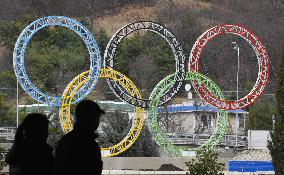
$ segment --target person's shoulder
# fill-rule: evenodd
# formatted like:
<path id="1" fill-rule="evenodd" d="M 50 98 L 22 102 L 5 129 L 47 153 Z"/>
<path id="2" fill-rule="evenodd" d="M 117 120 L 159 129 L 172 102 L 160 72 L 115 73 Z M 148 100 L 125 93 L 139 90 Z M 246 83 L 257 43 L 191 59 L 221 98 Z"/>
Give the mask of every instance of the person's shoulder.
<path id="1" fill-rule="evenodd" d="M 74 138 L 74 133 L 75 132 L 71 131 L 70 132 L 61 137 L 59 144 L 61 142 L 65 142 L 71 140 L 72 140 L 73 136 Z"/>
<path id="2" fill-rule="evenodd" d="M 55 154 L 59 154 L 60 152 L 64 152 L 68 150 L 73 148 L 75 143 L 74 144 L 74 140 L 75 140 L 73 135 L 74 135 L 72 131 L 68 133 L 63 136 L 62 136 L 57 145 L 55 149 Z"/>
<path id="3" fill-rule="evenodd" d="M 69 146 L 70 148 L 70 149 L 75 146 L 77 146 L 85 143 L 84 140 L 84 136 L 80 135 L 77 135 L 79 134 L 75 131 L 73 130 L 63 136 L 60 140 L 58 144 L 58 147 L 64 147 L 66 150 Z"/>

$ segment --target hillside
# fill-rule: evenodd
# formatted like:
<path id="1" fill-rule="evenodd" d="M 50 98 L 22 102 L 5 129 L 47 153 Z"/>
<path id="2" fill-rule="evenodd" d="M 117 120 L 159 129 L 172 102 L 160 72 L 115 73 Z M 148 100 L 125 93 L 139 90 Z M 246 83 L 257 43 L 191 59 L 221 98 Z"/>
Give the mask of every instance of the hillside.
<path id="1" fill-rule="evenodd" d="M 0 10 L 0 84 L 1 92 L 8 95 L 10 100 L 14 104 L 15 92 L 15 79 L 12 66 L 12 56 L 13 46 L 20 33 L 30 22 L 39 17 L 49 15 L 63 15 L 72 17 L 81 21 L 93 30 L 101 48 L 102 56 L 104 48 L 112 34 L 127 23 L 142 20 L 156 21 L 168 27 L 177 37 L 181 43 L 185 54 L 187 58 L 196 39 L 209 28 L 223 23 L 240 24 L 250 29 L 263 40 L 271 60 L 271 80 L 264 94 L 274 94 L 276 87 L 276 75 L 280 58 L 282 53 L 284 42 L 283 28 L 284 24 L 283 5 L 280 0 L 269 1 L 265 0 L 254 1 L 248 0 L 239 1 L 235 0 L 231 1 L 227 0 L 220 1 L 216 0 L 153 0 L 137 1 L 133 0 L 115 1 L 93 1 L 85 0 L 81 1 L 73 0 L 68 3 L 64 0 L 56 1 L 28 1 L 24 4 L 16 0 L 2 2 Z M 26 67 L 32 81 L 44 90 L 53 95 L 61 95 L 66 86 L 78 73 L 88 69 L 88 54 L 84 45 L 76 35 L 69 36 L 67 29 L 44 29 L 42 36 L 46 30 L 46 37 L 36 36 L 29 45 L 26 55 Z M 201 65 L 202 73 L 213 79 L 226 94 L 227 98 L 236 98 L 236 91 L 237 54 L 233 49 L 232 41 L 236 41 L 240 46 L 240 64 L 239 83 L 240 96 L 247 94 L 254 84 L 258 73 L 257 59 L 253 50 L 247 42 L 235 36 L 226 35 L 215 39 L 207 45 L 202 56 Z M 144 93 L 145 98 L 149 95 L 154 86 L 166 75 L 174 72 L 175 66 L 173 55 L 170 48 L 164 40 L 157 36 L 142 33 L 126 38 L 118 49 L 118 62 L 121 66 L 119 70 L 128 75 Z M 106 84 L 97 86 L 96 93 L 103 99 L 107 99 L 110 90 L 105 90 Z M 21 93 L 21 103 L 27 103 L 33 102 L 25 93 Z M 138 59 L 145 63 L 150 63 L 143 66 L 138 66 L 134 64 Z M 156 75 L 151 78 L 141 75 Z M 66 41 L 62 47 L 60 41 Z M 183 91 L 178 97 L 184 97 Z M 80 61 L 80 67 L 76 66 Z M 48 68 L 48 72 L 42 68 Z M 113 95 L 110 99 L 116 99 Z M 68 61 L 66 65 L 63 60 Z M 76 52 L 72 47 L 77 48 Z M 54 51 L 54 47 L 59 50 Z"/>
<path id="2" fill-rule="evenodd" d="M 276 84 L 276 75 L 278 68 L 278 63 L 281 56 L 281 52 L 283 44 L 283 36 L 281 35 L 283 27 L 283 5 L 278 1 L 240 1 L 224 1 L 220 2 L 214 1 L 212 3 L 193 0 L 182 0 L 178 1 L 158 1 L 155 5 L 143 7 L 135 5 L 131 5 L 121 9 L 117 14 L 103 16 L 93 20 L 93 28 L 96 33 L 103 28 L 110 37 L 113 34 L 120 28 L 128 23 L 139 20 L 144 20 L 157 21 L 169 27 L 182 43 L 187 57 L 195 41 L 204 31 L 213 26 L 225 23 L 234 24 L 238 24 L 247 27 L 256 33 L 263 41 L 268 51 L 271 61 L 271 81 L 268 88 L 267 93 L 274 93 Z M 231 41 L 237 41 L 242 44 L 240 61 L 241 63 L 240 73 L 241 83 L 241 88 L 244 92 L 243 95 L 251 89 L 257 77 L 257 62 L 256 57 L 253 51 L 246 41 L 234 36 L 228 36 L 228 38 L 218 38 L 207 45 L 202 60 L 202 72 L 220 84 L 222 89 L 226 91 L 234 91 L 236 86 L 236 53 L 233 53 Z M 227 65 L 225 70 L 220 69 L 221 65 Z M 266 9 L 261 8 L 265 5 Z"/>

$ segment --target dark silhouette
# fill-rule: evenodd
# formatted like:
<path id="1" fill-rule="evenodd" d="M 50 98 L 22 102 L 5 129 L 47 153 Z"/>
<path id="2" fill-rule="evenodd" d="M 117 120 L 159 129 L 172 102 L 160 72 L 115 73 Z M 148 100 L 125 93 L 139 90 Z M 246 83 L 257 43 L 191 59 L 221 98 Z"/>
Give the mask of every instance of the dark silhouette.
<path id="1" fill-rule="evenodd" d="M 26 116 L 24 120 L 18 128 L 15 135 L 14 143 L 12 147 L 9 151 L 6 157 L 6 163 L 8 163 L 10 168 L 10 175 L 52 175 L 54 172 L 54 158 L 52 154 L 53 150 L 52 147 L 47 144 L 48 130 L 48 124 L 49 122 L 44 114 L 33 113 Z"/>
<path id="2" fill-rule="evenodd" d="M 75 113 L 76 119 L 75 123 L 74 128 L 71 132 L 62 137 L 56 149 L 55 162 L 56 175 L 100 175 L 102 172 L 102 164 L 100 148 L 95 140 L 99 136 L 95 132 L 99 125 L 100 116 L 105 113 L 95 102 L 88 100 L 84 100 L 79 103 L 76 108 Z"/>

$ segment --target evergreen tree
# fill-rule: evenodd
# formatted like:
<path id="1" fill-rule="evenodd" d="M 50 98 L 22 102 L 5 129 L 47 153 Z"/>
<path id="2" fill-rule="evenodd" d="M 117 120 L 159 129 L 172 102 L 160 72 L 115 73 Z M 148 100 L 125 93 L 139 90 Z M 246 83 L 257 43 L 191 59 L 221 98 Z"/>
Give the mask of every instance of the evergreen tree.
<path id="1" fill-rule="evenodd" d="M 4 166 L 6 165 L 4 161 L 4 150 L 1 146 L 0 148 L 0 171 L 3 170 Z"/>
<path id="2" fill-rule="evenodd" d="M 101 147 L 108 147 L 114 145 L 118 143 L 126 136 L 129 131 L 131 125 L 131 121 L 126 113 L 122 113 L 122 112 L 116 110 L 114 113 L 108 113 L 104 115 L 105 116 L 101 118 L 101 127 L 103 132 L 98 139 L 98 141 Z M 141 133 L 135 143 L 128 149 L 124 152 L 119 155 L 121 157 L 155 157 L 159 156 L 159 153 L 158 146 L 152 138 L 151 134 L 148 128 L 145 123 L 145 125 Z"/>
<path id="3" fill-rule="evenodd" d="M 271 134 L 271 142 L 268 143 L 268 147 L 270 151 L 272 157 L 272 161 L 274 166 L 275 174 L 278 175 L 283 175 L 284 173 L 284 122 L 284 51 L 283 54 L 280 66 L 280 70 L 278 76 L 278 86 L 276 94 L 276 96 L 278 104 L 278 110 L 279 114 L 276 116 L 276 120 L 274 129 L 272 133 Z"/>
<path id="4" fill-rule="evenodd" d="M 247 122 L 246 129 L 253 130 L 270 130 L 270 132 L 273 128 L 272 120 L 272 116 L 276 116 L 277 112 L 277 103 L 275 98 L 262 97 L 256 101 L 250 108 L 249 106 L 249 113 L 246 119 L 247 119 L 246 124 Z"/>
<path id="5" fill-rule="evenodd" d="M 0 94 L 0 127 L 12 127 L 16 125 L 16 117 L 15 117 L 16 115 L 13 108 L 12 109 L 8 103 L 7 105 L 7 99 L 5 95 L 1 93 Z"/>
<path id="6" fill-rule="evenodd" d="M 54 108 L 48 116 L 50 122 L 49 123 L 49 130 L 48 143 L 54 148 L 56 147 L 60 139 L 64 134 L 63 132 L 60 124 L 59 113 L 60 112 L 59 109 Z"/>
<path id="7" fill-rule="evenodd" d="M 206 150 L 208 151 L 203 151 L 199 153 L 197 158 L 190 161 L 191 162 L 186 162 L 186 166 L 188 167 L 187 173 L 185 174 L 190 175 L 224 175 L 223 171 L 224 171 L 225 164 L 224 163 L 220 163 L 216 160 L 218 160 L 218 155 L 217 153 L 212 151 L 213 150 Z"/>

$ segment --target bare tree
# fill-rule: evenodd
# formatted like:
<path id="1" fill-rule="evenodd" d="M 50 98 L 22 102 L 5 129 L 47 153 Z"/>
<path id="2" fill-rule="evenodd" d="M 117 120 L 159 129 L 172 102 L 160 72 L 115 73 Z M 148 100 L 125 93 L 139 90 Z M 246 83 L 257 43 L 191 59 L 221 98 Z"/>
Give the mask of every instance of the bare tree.
<path id="1" fill-rule="evenodd" d="M 142 54 L 135 58 L 130 64 L 129 70 L 130 68 L 129 74 L 131 79 L 135 82 L 137 87 L 140 89 L 142 89 L 142 92 L 146 92 L 146 94 L 144 93 L 146 96 L 150 94 L 148 93 L 151 92 L 154 87 L 154 86 L 158 80 L 157 81 L 157 76 L 153 76 L 156 74 L 156 67 L 153 59 L 146 55 Z"/>

